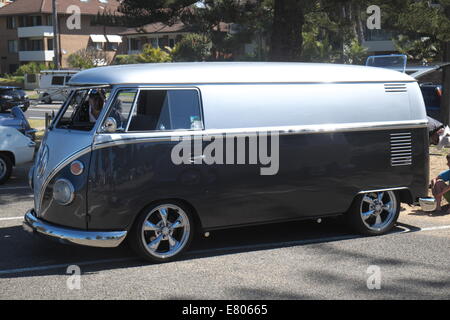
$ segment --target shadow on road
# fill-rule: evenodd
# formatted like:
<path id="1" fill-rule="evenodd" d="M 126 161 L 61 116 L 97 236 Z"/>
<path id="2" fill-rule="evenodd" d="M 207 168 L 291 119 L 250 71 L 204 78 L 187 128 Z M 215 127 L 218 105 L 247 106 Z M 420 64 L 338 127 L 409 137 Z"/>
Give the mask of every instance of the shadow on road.
<path id="1" fill-rule="evenodd" d="M 126 268 L 131 268 L 151 264 L 139 258 L 134 254 L 126 241 L 117 248 L 94 248 L 79 246 L 66 245 L 26 233 L 19 225 L 0 229 L 0 278 L 15 278 L 65 274 L 68 266 L 74 264 L 83 264 L 83 273 L 94 273 L 99 271 Z M 273 249 L 299 246 L 309 244 L 325 243 L 360 238 L 361 236 L 350 234 L 340 218 L 325 219 L 321 224 L 311 221 L 291 222 L 260 226 L 223 230 L 212 232 L 208 239 L 198 235 L 194 240 L 189 251 L 179 259 L 184 261 L 210 257 Z M 394 228 L 393 232 L 401 232 L 402 228 Z M 34 268 L 30 271 L 19 270 L 25 268 Z M 45 270 L 35 270 L 42 266 Z M 46 266 L 56 266 L 53 268 L 46 268 Z"/>
<path id="2" fill-rule="evenodd" d="M 83 273 L 95 272 L 105 270 L 134 267 L 151 264 L 139 258 L 134 254 L 126 241 L 117 248 L 94 248 L 79 246 L 66 245 L 37 236 L 33 236 L 22 230 L 21 226 L 0 228 L 0 278 L 6 278 L 29 277 L 47 275 L 65 274 L 66 269 L 69 265 L 83 263 Z M 188 260 L 254 251 L 273 249 L 322 242 L 357 238 L 358 236 L 349 234 L 338 218 L 326 219 L 320 224 L 310 221 L 284 223 L 211 232 L 211 237 L 205 238 L 200 235 L 195 237 L 190 249 L 180 260 Z M 42 266 L 57 266 L 51 269 L 26 271 L 20 270 L 26 268 L 38 268 Z"/>

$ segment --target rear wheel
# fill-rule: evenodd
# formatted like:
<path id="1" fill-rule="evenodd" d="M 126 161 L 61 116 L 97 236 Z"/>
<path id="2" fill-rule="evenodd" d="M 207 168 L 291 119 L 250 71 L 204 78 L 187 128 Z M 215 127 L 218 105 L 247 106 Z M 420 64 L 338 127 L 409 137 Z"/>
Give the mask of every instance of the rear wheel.
<path id="1" fill-rule="evenodd" d="M 193 237 L 194 232 L 192 214 L 186 207 L 177 202 L 165 202 L 152 206 L 140 214 L 131 230 L 129 239 L 131 247 L 142 257 L 153 262 L 166 262 L 174 259 L 187 249 Z"/>
<path id="2" fill-rule="evenodd" d="M 7 155 L 0 153 L 0 184 L 2 184 L 6 182 L 9 178 L 12 172 L 12 162 L 10 158 Z"/>
<path id="3" fill-rule="evenodd" d="M 373 192 L 362 194 L 357 196 L 348 213 L 347 218 L 352 228 L 359 233 L 367 235 L 379 235 L 389 232 L 395 224 L 398 218 L 400 210 L 400 202 L 395 192 L 391 191 L 382 191 L 378 192 Z"/>

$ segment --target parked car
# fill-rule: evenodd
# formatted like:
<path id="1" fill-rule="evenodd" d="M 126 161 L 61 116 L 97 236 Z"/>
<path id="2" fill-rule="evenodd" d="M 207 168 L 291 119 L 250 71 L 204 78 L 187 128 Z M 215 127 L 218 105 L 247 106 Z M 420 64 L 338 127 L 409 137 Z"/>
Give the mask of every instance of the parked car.
<path id="1" fill-rule="evenodd" d="M 0 184 L 4 184 L 10 177 L 14 166 L 20 165 L 29 162 L 33 160 L 36 143 L 13 127 L 0 126 Z"/>
<path id="2" fill-rule="evenodd" d="M 39 96 L 38 100 L 45 103 L 50 104 L 54 101 L 65 101 L 70 91 L 67 87 L 70 80 L 73 75 L 80 71 L 78 70 L 47 70 L 41 71 L 39 83 L 40 87 L 41 88 L 37 89 Z"/>
<path id="3" fill-rule="evenodd" d="M 443 87 L 442 86 L 442 65 L 433 65 L 429 66 L 417 65 L 407 65 L 407 56 L 400 54 L 393 54 L 389 55 L 381 55 L 371 56 L 367 58 L 366 63 L 367 66 L 371 66 L 385 68 L 405 73 L 416 79 L 419 83 L 425 104 L 427 115 L 437 120 L 442 121 L 441 117 L 440 106 Z"/>
<path id="4" fill-rule="evenodd" d="M 33 129 L 30 125 L 24 113 L 20 108 L 20 106 L 16 106 L 11 109 L 10 113 L 4 113 L 0 114 L 0 126 L 12 127 L 16 129 L 26 136 L 35 141 L 35 134 L 37 130 Z"/>
<path id="5" fill-rule="evenodd" d="M 0 114 L 18 105 L 24 112 L 29 108 L 30 104 L 29 98 L 26 94 L 22 89 L 18 87 L 6 86 L 0 86 Z"/>
<path id="6" fill-rule="evenodd" d="M 25 214 L 23 227 L 27 231 L 47 236 L 63 242 L 102 247 L 117 247 L 126 237 L 137 253 L 149 261 L 164 262 L 175 258 L 187 249 L 196 231 L 206 234 L 213 230 L 274 222 L 319 218 L 343 215 L 355 232 L 370 235 L 384 234 L 392 229 L 399 215 L 401 202 L 412 204 L 428 193 L 429 170 L 427 118 L 419 87 L 416 80 L 405 74 L 380 68 L 344 65 L 292 63 L 181 63 L 101 67 L 80 72 L 70 80 L 73 92 L 49 127 L 30 173 L 36 206 Z M 98 88 L 110 94 L 96 121 L 92 121 L 86 101 L 98 99 Z"/>

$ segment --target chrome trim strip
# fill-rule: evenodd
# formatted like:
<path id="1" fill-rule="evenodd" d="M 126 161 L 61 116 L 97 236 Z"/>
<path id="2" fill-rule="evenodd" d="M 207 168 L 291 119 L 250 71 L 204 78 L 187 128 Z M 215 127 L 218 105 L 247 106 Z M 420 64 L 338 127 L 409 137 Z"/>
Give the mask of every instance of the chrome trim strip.
<path id="1" fill-rule="evenodd" d="M 47 177 L 42 185 L 40 190 L 39 205 L 41 209 L 39 212 L 42 211 L 42 204 L 45 191 L 48 185 L 48 184 L 55 175 L 64 167 L 71 162 L 84 155 L 90 152 L 91 150 L 91 146 L 88 146 L 74 153 L 68 157 L 64 160 L 61 161 L 50 173 Z"/>
<path id="2" fill-rule="evenodd" d="M 374 192 L 381 192 L 388 191 L 403 190 L 407 190 L 410 188 L 406 187 L 396 187 L 394 188 L 390 188 L 380 189 L 370 190 L 362 191 L 358 192 L 358 194 L 362 194 Z"/>
<path id="3" fill-rule="evenodd" d="M 34 233 L 35 232 L 57 239 L 62 242 L 95 247 L 111 248 L 119 246 L 126 237 L 128 231 L 87 231 L 60 227 L 49 224 L 39 219 L 33 215 L 33 210 L 29 210 L 24 216 L 23 227 L 25 231 Z"/>
<path id="4" fill-rule="evenodd" d="M 153 142 L 176 141 L 184 137 L 191 137 L 191 139 L 202 139 L 203 136 L 210 136 L 228 134 L 236 137 L 243 136 L 254 135 L 261 133 L 275 132 L 280 135 L 310 134 L 367 131 L 394 130 L 402 129 L 427 128 L 427 120 L 420 120 L 416 121 L 409 121 L 361 123 L 328 124 L 318 125 L 289 126 L 244 128 L 222 129 L 190 130 L 147 132 L 133 132 L 106 134 L 97 134 L 94 139 L 93 150 L 114 146 L 128 144 L 133 144 L 143 142 Z"/>

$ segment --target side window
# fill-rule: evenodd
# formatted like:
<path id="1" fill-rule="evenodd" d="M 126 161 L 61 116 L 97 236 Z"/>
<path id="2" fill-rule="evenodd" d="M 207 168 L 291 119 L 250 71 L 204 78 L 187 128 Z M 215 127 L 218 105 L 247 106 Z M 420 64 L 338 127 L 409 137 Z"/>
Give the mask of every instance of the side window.
<path id="1" fill-rule="evenodd" d="M 54 76 L 52 79 L 52 83 L 50 84 L 55 85 L 62 85 L 60 86 L 64 85 L 64 77 L 60 76 Z"/>
<path id="2" fill-rule="evenodd" d="M 135 110 L 134 109 L 128 131 L 154 131 L 177 130 L 200 130 L 203 128 L 198 92 L 195 90 L 141 90 L 137 102 Z"/>
<path id="3" fill-rule="evenodd" d="M 115 99 L 110 108 L 107 118 L 111 117 L 115 119 L 117 124 L 117 131 L 121 132 L 125 131 L 127 123 L 127 119 L 128 119 L 136 98 L 137 94 L 137 89 L 127 89 L 119 91 L 115 98 Z"/>

